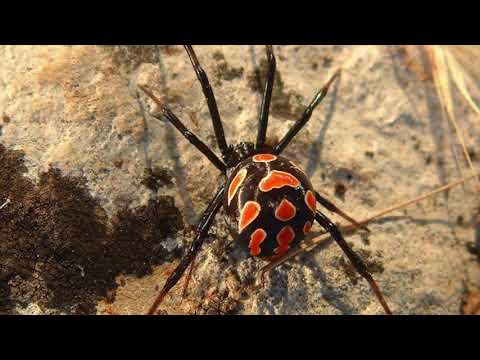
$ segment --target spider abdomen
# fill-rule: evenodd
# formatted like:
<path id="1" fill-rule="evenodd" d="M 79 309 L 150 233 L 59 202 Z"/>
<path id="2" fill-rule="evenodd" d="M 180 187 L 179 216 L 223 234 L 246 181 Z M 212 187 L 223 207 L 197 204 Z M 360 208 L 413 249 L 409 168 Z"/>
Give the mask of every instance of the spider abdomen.
<path id="1" fill-rule="evenodd" d="M 285 254 L 292 247 L 299 243 L 310 230 L 313 223 L 316 206 L 316 202 L 312 186 L 304 172 L 290 161 L 283 157 L 269 154 L 258 154 L 241 161 L 230 175 L 228 182 L 224 205 L 229 223 L 237 239 L 247 246 L 251 255 L 269 259 Z"/>

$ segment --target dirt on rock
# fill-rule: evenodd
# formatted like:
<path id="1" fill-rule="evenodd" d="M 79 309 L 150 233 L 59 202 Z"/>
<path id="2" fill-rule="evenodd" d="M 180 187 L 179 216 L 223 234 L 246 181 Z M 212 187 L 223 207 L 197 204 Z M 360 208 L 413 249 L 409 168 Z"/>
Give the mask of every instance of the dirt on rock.
<path id="1" fill-rule="evenodd" d="M 22 152 L 7 149 L 0 144 L 0 199 L 10 199 L 10 203 L 0 211 L 0 300 L 0 312 L 5 313 L 15 312 L 17 306 L 23 307 L 31 303 L 59 312 L 75 314 L 91 314 L 96 312 L 96 305 L 100 299 L 112 298 L 117 285 L 116 278 L 119 274 L 141 276 L 151 272 L 152 266 L 160 264 L 182 254 L 165 250 L 161 243 L 169 236 L 175 236 L 176 232 L 183 229 L 183 220 L 171 197 L 161 196 L 136 209 L 123 209 L 109 222 L 103 209 L 89 193 L 82 178 L 63 176 L 58 169 L 50 168 L 48 172 L 42 173 L 36 184 L 24 176 L 26 170 Z"/>

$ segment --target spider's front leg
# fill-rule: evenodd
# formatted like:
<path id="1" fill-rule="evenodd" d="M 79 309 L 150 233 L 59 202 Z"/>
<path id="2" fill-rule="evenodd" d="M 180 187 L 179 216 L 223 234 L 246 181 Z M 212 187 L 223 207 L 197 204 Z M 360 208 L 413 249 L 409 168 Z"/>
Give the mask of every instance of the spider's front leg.
<path id="1" fill-rule="evenodd" d="M 169 276 L 160 292 L 154 302 L 151 306 L 147 314 L 150 315 L 154 314 L 170 289 L 175 286 L 198 253 L 205 239 L 215 216 L 221 208 L 224 194 L 225 192 L 225 184 L 223 184 L 217 192 L 215 196 L 204 212 L 198 225 L 196 230 L 197 234 L 187 253 L 176 268 L 173 273 Z"/>
<path id="2" fill-rule="evenodd" d="M 228 146 L 225 137 L 224 131 L 219 112 L 214 93 L 209 81 L 206 73 L 200 64 L 192 45 L 183 45 L 189 57 L 205 97 L 211 117 L 214 131 L 216 136 L 217 142 L 224 159 L 227 157 L 228 151 Z"/>
<path id="3" fill-rule="evenodd" d="M 305 110 L 301 118 L 297 120 L 284 137 L 280 141 L 276 146 L 272 152 L 272 153 L 276 155 L 280 155 L 287 146 L 301 129 L 304 127 L 311 117 L 315 108 L 320 104 L 327 94 L 330 87 L 337 77 L 338 78 L 340 75 L 341 71 L 339 68 L 333 75 L 315 96 L 314 98 Z"/>
<path id="4" fill-rule="evenodd" d="M 365 264 L 362 259 L 358 256 L 348 244 L 345 240 L 343 236 L 337 226 L 330 221 L 325 215 L 318 211 L 317 211 L 315 215 L 316 221 L 326 230 L 330 233 L 332 237 L 342 249 L 353 265 L 358 273 L 367 280 L 371 287 L 378 300 L 388 315 L 391 315 L 392 313 L 383 296 L 378 286 L 373 278 L 369 272 Z"/>
<path id="5" fill-rule="evenodd" d="M 270 105 L 271 101 L 272 93 L 275 77 L 276 66 L 276 62 L 275 57 L 273 52 L 273 48 L 271 45 L 267 45 L 266 48 L 268 65 L 267 80 L 265 84 L 264 93 L 262 103 L 257 135 L 256 148 L 257 151 L 261 151 L 264 146 L 268 123 Z"/>

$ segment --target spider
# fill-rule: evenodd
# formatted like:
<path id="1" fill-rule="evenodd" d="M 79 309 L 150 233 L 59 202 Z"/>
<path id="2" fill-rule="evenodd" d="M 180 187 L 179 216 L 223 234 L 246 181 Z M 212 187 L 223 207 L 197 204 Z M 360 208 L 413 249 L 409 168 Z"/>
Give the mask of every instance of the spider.
<path id="1" fill-rule="evenodd" d="M 333 75 L 314 97 L 301 116 L 275 146 L 266 145 L 266 136 L 272 92 L 275 77 L 276 63 L 272 45 L 266 45 L 266 53 L 268 64 L 267 79 L 264 86 L 256 142 L 242 142 L 234 146 L 227 144 L 215 97 L 206 73 L 201 66 L 192 46 L 184 46 L 202 89 L 207 102 L 216 138 L 221 154 L 221 159 L 203 142 L 194 134 L 187 129 L 179 118 L 144 86 L 138 85 L 161 109 L 162 115 L 168 121 L 221 171 L 223 180 L 216 193 L 204 211 L 196 228 L 196 235 L 186 254 L 173 272 L 167 279 L 162 289 L 149 309 L 148 314 L 154 314 L 170 289 L 175 286 L 187 269 L 194 261 L 219 210 L 223 207 L 234 238 L 248 248 L 250 255 L 271 261 L 275 260 L 285 255 L 288 249 L 298 244 L 303 240 L 315 221 L 328 232 L 344 252 L 358 273 L 366 279 L 385 312 L 392 314 L 379 288 L 361 258 L 352 250 L 335 224 L 317 208 L 317 202 L 329 211 L 336 213 L 356 226 L 368 231 L 330 201 L 314 190 L 309 179 L 303 170 L 286 158 L 281 155 L 283 151 L 310 119 L 314 110 L 327 95 L 329 87 L 340 74 L 340 69 Z"/>

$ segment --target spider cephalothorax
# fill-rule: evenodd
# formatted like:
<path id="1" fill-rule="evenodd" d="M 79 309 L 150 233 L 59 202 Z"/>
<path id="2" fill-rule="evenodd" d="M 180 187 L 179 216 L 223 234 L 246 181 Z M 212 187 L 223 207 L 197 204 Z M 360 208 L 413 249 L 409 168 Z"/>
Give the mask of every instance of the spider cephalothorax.
<path id="1" fill-rule="evenodd" d="M 317 202 L 328 210 L 336 213 L 359 227 L 357 222 L 313 189 L 311 182 L 300 168 L 280 154 L 309 120 L 314 110 L 326 95 L 331 84 L 339 74 L 338 70 L 316 95 L 301 117 L 274 147 L 265 143 L 270 103 L 275 75 L 276 63 L 272 46 L 267 46 L 268 70 L 258 128 L 256 143 L 242 142 L 235 146 L 227 145 L 215 98 L 207 76 L 200 64 L 192 47 L 185 46 L 188 55 L 206 98 L 222 160 L 204 143 L 184 126 L 181 120 L 166 107 L 145 87 L 141 89 L 160 106 L 164 117 L 169 121 L 200 151 L 222 172 L 224 179 L 199 221 L 196 236 L 185 256 L 167 280 L 148 313 L 153 315 L 167 293 L 180 279 L 185 271 L 194 260 L 202 245 L 215 216 L 223 205 L 225 209 L 228 221 L 236 238 L 252 255 L 267 259 L 274 259 L 282 256 L 293 246 L 299 243 L 310 230 L 315 220 L 327 231 L 343 250 L 357 271 L 367 280 L 386 313 L 391 313 L 377 285 L 361 259 L 346 242 L 337 227 L 321 212 L 317 209 Z"/>
<path id="2" fill-rule="evenodd" d="M 227 166 L 227 176 L 229 176 L 237 164 L 249 157 L 255 153 L 255 145 L 250 142 L 242 142 L 235 145 L 230 145 L 227 153 L 224 157 L 224 161 Z"/>

